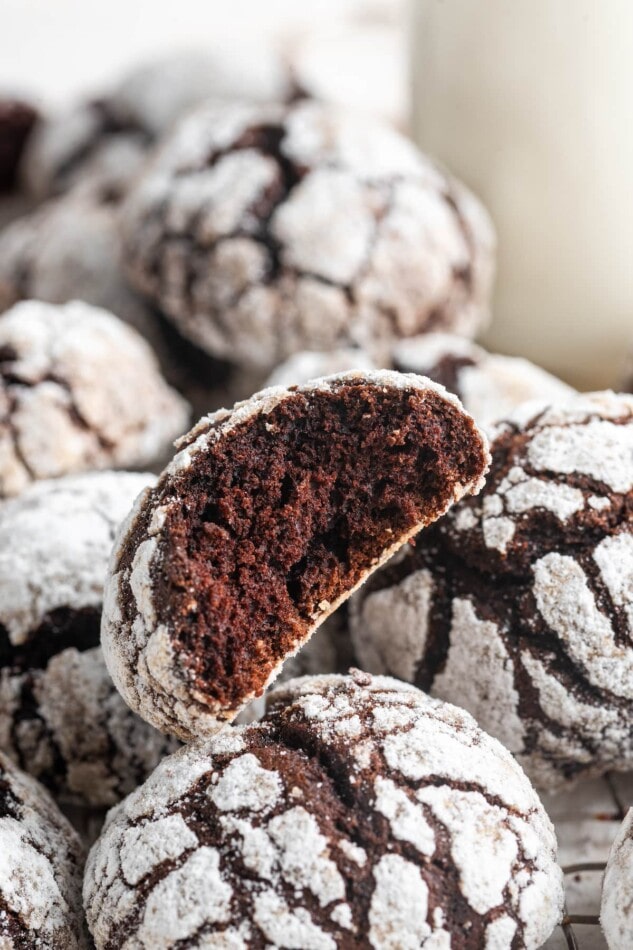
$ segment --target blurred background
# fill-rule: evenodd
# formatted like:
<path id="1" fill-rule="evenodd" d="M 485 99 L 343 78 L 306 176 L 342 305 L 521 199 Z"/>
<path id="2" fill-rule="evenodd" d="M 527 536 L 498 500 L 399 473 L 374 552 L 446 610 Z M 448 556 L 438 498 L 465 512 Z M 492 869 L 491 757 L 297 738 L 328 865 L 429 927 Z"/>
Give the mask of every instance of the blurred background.
<path id="1" fill-rule="evenodd" d="M 207 41 L 228 46 L 246 43 L 253 46 L 264 40 L 273 42 L 304 70 L 319 87 L 322 83 L 334 97 L 384 112 L 400 122 L 406 121 L 409 111 L 406 44 L 408 9 L 407 0 L 319 0 L 319 4 L 302 4 L 289 0 L 233 0 L 229 3 L 200 0 L 111 0 L 106 4 L 67 0 L 3 0 L 0 39 L 0 87 L 37 96 L 47 104 L 63 104 L 67 99 L 110 84 L 114 76 L 138 65 L 139 61 L 180 48 L 203 45 Z"/>
<path id="2" fill-rule="evenodd" d="M 633 135 L 628 110 L 633 12 L 628 0 L 562 0 L 554 5 L 548 0 L 449 0 L 322 0 L 317 4 L 299 4 L 290 0 L 231 0 L 230 4 L 197 0 L 111 0 L 107 5 L 71 0 L 4 0 L 0 46 L 0 89 L 34 98 L 47 110 L 104 89 L 127 70 L 168 51 L 212 43 L 230 49 L 271 42 L 288 58 L 305 88 L 318 95 L 373 112 L 412 134 L 420 145 L 442 161 L 485 201 L 500 235 L 494 323 L 483 341 L 501 352 L 526 356 L 582 389 L 617 385 L 632 334 L 633 275 L 628 250 L 633 238 L 633 202 L 627 176 L 633 160 Z"/>

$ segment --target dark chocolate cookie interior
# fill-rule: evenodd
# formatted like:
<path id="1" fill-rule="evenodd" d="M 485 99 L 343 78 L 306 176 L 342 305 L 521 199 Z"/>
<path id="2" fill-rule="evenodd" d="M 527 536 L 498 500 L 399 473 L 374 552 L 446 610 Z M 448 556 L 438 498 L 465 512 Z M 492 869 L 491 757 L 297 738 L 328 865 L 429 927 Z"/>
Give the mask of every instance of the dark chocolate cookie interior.
<path id="1" fill-rule="evenodd" d="M 218 440 L 186 470 L 158 485 L 159 503 L 170 506 L 154 589 L 161 622 L 166 622 L 182 668 L 193 687 L 212 701 L 230 709 L 263 687 L 277 664 L 304 640 L 316 617 L 349 592 L 397 540 L 423 522 L 433 521 L 450 501 L 455 484 L 475 480 L 485 467 L 484 451 L 472 420 L 434 391 L 380 387 L 361 381 L 348 381 L 329 391 L 296 392 L 269 412 L 254 416 Z M 146 526 L 138 524 L 139 539 Z"/>

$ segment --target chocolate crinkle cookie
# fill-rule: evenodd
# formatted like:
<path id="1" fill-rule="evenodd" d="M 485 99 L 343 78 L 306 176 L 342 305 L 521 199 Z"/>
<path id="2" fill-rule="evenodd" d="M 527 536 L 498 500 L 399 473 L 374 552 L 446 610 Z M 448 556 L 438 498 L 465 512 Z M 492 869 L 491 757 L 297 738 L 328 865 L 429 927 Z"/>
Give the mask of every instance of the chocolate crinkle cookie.
<path id="1" fill-rule="evenodd" d="M 115 198 L 120 198 L 141 167 L 149 148 L 166 133 L 174 121 L 193 106 L 207 99 L 286 100 L 298 93 L 286 65 L 266 45 L 259 44 L 256 52 L 245 48 L 189 50 L 172 53 L 141 66 L 122 78 L 113 88 L 100 97 L 77 103 L 39 125 L 24 157 L 23 174 L 32 193 L 42 198 L 62 193 L 80 183 L 89 181 Z"/>
<path id="2" fill-rule="evenodd" d="M 60 304 L 76 300 L 106 309 L 132 326 L 146 339 L 153 349 L 165 378 L 199 409 L 198 415 L 227 403 L 226 391 L 232 387 L 236 373 L 196 347 L 177 332 L 175 328 L 132 291 L 124 277 L 117 205 L 100 197 L 91 187 L 76 186 L 70 193 L 46 202 L 30 213 L 22 216 L 0 231 L 0 312 L 21 300 L 34 299 Z M 236 380 L 240 399 L 261 387 L 261 378 L 260 385 L 240 387 L 242 381 Z"/>
<path id="3" fill-rule="evenodd" d="M 146 342 L 131 328 L 107 312 L 77 301 L 58 307 L 38 301 L 19 302 L 0 318 L 0 496 L 16 495 L 33 481 L 96 468 L 145 466 L 163 458 L 171 442 L 186 429 L 189 414 L 186 402 L 163 381 L 155 357 Z"/>
<path id="4" fill-rule="evenodd" d="M 502 419 L 522 403 L 533 401 L 543 404 L 560 401 L 574 395 L 574 390 L 564 382 L 527 360 L 488 352 L 470 340 L 453 334 L 431 333 L 396 342 L 392 353 L 393 367 L 400 371 L 418 373 L 444 385 L 449 391 L 455 393 L 480 425 L 489 426 Z"/>
<path id="5" fill-rule="evenodd" d="M 102 631 L 103 650 L 113 679 L 130 706 L 160 729 L 187 739 L 213 732 L 267 686 L 288 656 L 293 654 L 364 578 L 410 537 L 442 514 L 456 499 L 479 488 L 488 462 L 487 443 L 456 399 L 420 377 L 376 372 L 343 374 L 318 380 L 301 388 L 265 390 L 245 402 L 202 419 L 180 445 L 180 451 L 152 489 L 141 497 L 118 535 L 107 582 Z"/>
<path id="6" fill-rule="evenodd" d="M 559 920 L 563 901 L 561 873 L 555 862 L 556 844 L 553 828 L 523 771 L 502 746 L 481 731 L 469 715 L 392 679 L 362 675 L 296 679 L 272 694 L 269 712 L 261 723 L 225 731 L 164 760 L 146 783 L 109 814 L 103 834 L 89 854 L 84 884 L 84 903 L 97 950 L 125 948 L 228 948 L 299 947 L 303 950 L 434 948 L 469 950 L 540 947 Z"/>
<path id="7" fill-rule="evenodd" d="M 151 475 L 103 471 L 38 483 L 0 506 L 0 748 L 25 770 L 46 784 L 61 802 L 100 807 L 113 805 L 145 779 L 163 755 L 175 750 L 176 746 L 131 712 L 116 690 L 108 674 L 99 646 L 103 587 L 108 558 L 118 524 L 125 517 L 138 493 L 154 481 Z"/>
<path id="8" fill-rule="evenodd" d="M 24 100 L 0 95 L 0 193 L 10 191 L 16 183 L 17 172 L 22 154 L 38 117 L 37 111 L 32 104 Z"/>
<path id="9" fill-rule="evenodd" d="M 606 392 L 579 396 L 535 413 L 528 404 L 498 427 L 492 446 L 493 461 L 485 488 L 476 501 L 458 504 L 436 528 L 420 536 L 416 547 L 372 578 L 350 605 L 352 633 L 357 660 L 370 671 L 394 673 L 468 709 L 483 727 L 514 751 L 536 783 L 549 788 L 575 778 L 633 766 L 633 397 Z"/>
<path id="10" fill-rule="evenodd" d="M 81 889 L 83 854 L 78 837 L 46 792 L 35 780 L 20 771 L 0 752 L 0 946 L 5 950 L 83 950 L 87 947 L 81 902 Z"/>
<path id="11" fill-rule="evenodd" d="M 111 203 L 99 201 L 91 194 L 78 189 L 69 195 L 45 203 L 30 213 L 17 219 L 0 232 L 0 310 L 5 310 L 20 300 L 33 299 L 60 304 L 76 300 L 107 309 L 147 335 L 148 309 L 129 289 L 123 277 L 121 242 L 119 238 L 116 209 Z"/>
<path id="12" fill-rule="evenodd" d="M 237 363 L 271 368 L 295 351 L 360 345 L 381 358 L 394 340 L 440 326 L 470 336 L 487 320 L 495 241 L 487 214 L 473 196 L 420 153 L 411 142 L 377 121 L 323 103 L 301 101 L 288 105 L 229 104 L 202 106 L 180 123 L 139 178 L 122 207 L 129 280 L 202 349 Z"/>
<path id="13" fill-rule="evenodd" d="M 610 950 L 629 950 L 633 945 L 633 809 L 630 808 L 612 845 L 603 882 L 600 922 Z"/>

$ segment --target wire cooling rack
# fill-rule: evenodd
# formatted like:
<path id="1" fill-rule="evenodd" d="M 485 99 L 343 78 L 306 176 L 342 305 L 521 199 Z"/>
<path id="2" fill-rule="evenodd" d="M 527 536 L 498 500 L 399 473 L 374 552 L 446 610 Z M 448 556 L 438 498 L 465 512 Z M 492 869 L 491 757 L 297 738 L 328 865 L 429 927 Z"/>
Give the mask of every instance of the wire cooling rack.
<path id="1" fill-rule="evenodd" d="M 566 910 L 561 926 L 568 950 L 582 950 L 581 942 L 575 927 L 582 925 L 587 925 L 595 928 L 599 927 L 599 916 L 592 914 L 569 914 Z M 603 873 L 606 866 L 606 862 L 588 862 L 564 866 L 563 871 L 565 876 L 581 873 L 592 872 Z"/>
<path id="2" fill-rule="evenodd" d="M 598 912 L 602 880 L 609 848 L 633 797 L 633 777 L 609 774 L 601 780 L 555 797 L 545 797 L 545 803 L 554 821 L 561 846 L 563 870 L 568 901 L 578 905 L 566 910 L 558 935 L 554 935 L 546 945 L 553 950 L 604 950 L 606 946 L 599 922 Z"/>

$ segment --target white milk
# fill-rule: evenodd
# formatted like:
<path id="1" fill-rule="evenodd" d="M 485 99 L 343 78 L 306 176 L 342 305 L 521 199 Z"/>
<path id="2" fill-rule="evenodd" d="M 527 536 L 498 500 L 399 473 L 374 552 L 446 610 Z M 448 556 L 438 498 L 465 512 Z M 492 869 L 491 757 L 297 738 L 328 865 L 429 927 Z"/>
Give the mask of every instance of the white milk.
<path id="1" fill-rule="evenodd" d="M 420 145 L 447 165 L 482 197 L 494 218 L 499 236 L 499 269 L 494 322 L 485 342 L 501 351 L 526 356 L 584 389 L 617 383 L 624 351 L 633 340 L 633 0 L 415 0 L 414 65 L 414 133 Z"/>

